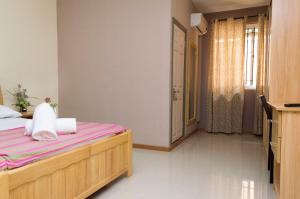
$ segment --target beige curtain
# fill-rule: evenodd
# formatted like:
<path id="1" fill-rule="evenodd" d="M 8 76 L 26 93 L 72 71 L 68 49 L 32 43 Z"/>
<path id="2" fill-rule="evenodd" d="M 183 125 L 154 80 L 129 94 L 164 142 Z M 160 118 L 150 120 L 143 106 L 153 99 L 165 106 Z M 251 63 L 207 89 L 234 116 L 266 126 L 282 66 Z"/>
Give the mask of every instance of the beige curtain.
<path id="1" fill-rule="evenodd" d="M 268 22 L 267 18 L 263 15 L 259 15 L 258 20 L 258 40 L 257 61 L 257 69 L 256 90 L 256 95 L 255 108 L 254 129 L 254 134 L 261 135 L 262 135 L 263 131 L 263 108 L 260 102 L 259 97 L 260 95 L 264 95 L 265 79 L 266 73 L 265 75 L 266 67 L 266 52 L 267 32 L 267 28 Z"/>
<path id="2" fill-rule="evenodd" d="M 208 123 L 208 131 L 211 132 L 236 133 L 242 133 L 242 121 L 244 98 L 244 90 L 243 86 L 244 78 L 244 58 L 245 36 L 245 19 L 236 19 L 230 18 L 225 21 L 214 20 L 211 38 L 211 47 L 208 83 L 208 97 L 207 101 Z"/>

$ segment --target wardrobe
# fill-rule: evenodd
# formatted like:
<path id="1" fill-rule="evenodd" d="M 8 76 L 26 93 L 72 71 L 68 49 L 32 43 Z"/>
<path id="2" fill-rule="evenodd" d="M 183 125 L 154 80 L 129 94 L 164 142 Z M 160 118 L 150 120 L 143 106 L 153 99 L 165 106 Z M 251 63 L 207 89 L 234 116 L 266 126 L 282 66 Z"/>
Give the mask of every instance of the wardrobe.
<path id="1" fill-rule="evenodd" d="M 270 21 L 271 19 L 270 34 L 269 63 L 268 74 L 268 89 L 269 102 L 273 108 L 273 130 L 272 128 L 273 137 L 271 145 L 275 157 L 274 166 L 274 186 L 278 199 L 300 199 L 300 108 L 286 108 L 283 104 L 290 103 L 300 103 L 300 11 L 300 0 L 272 0 L 271 5 Z"/>

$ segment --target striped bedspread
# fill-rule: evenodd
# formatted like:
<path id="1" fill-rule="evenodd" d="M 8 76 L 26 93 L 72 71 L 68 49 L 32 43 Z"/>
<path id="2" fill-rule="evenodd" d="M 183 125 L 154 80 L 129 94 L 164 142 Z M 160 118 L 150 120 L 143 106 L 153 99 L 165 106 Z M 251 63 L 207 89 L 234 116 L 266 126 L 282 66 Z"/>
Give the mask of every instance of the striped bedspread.
<path id="1" fill-rule="evenodd" d="M 104 137 L 109 136 L 126 131 L 124 127 L 114 124 L 87 123 L 77 122 L 77 134 L 59 134 L 58 140 L 54 141 L 34 141 L 31 136 L 24 136 L 24 128 L 19 128 L 6 131 L 0 131 L 0 170 L 5 170 L 20 167 L 38 160 L 47 158 L 47 157 L 55 155 L 92 142 L 100 139 Z"/>

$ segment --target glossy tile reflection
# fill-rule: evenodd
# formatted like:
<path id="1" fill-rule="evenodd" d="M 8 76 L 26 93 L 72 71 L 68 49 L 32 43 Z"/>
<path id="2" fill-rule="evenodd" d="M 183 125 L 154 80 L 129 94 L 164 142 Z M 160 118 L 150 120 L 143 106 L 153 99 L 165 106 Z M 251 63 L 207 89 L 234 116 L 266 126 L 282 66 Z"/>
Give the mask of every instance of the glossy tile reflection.
<path id="1" fill-rule="evenodd" d="M 268 175 L 265 155 L 260 137 L 248 135 L 229 135 L 219 134 L 197 133 L 170 153 L 134 149 L 134 173 L 132 177 L 128 178 L 124 177 L 93 195 L 90 198 L 109 199 L 187 199 L 275 199 L 275 194 L 272 187 L 268 182 Z"/>

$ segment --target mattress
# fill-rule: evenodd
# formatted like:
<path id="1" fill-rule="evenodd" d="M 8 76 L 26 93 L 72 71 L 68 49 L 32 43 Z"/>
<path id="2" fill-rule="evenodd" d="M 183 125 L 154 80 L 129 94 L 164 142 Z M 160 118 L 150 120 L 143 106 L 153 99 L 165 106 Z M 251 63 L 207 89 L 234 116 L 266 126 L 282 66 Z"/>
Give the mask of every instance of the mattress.
<path id="1" fill-rule="evenodd" d="M 0 170 L 5 170 L 17 168 L 48 157 L 68 151 L 78 147 L 92 143 L 113 135 L 121 133 L 127 131 L 124 127 L 114 124 L 86 123 L 84 122 L 77 122 L 77 134 L 62 134 L 58 136 L 58 140 L 54 141 L 37 141 L 33 140 L 31 136 L 24 136 L 24 127 L 19 128 L 15 128 L 8 130 L 4 130 L 0 131 Z"/>

